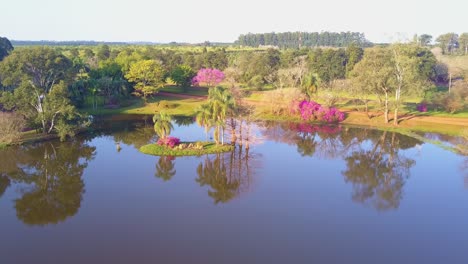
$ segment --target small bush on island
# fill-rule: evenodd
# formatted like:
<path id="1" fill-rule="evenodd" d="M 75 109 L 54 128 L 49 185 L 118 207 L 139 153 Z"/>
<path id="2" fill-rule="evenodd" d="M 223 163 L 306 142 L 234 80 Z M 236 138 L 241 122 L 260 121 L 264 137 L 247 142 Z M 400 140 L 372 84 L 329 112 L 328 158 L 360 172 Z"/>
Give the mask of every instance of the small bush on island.
<path id="1" fill-rule="evenodd" d="M 157 143 L 155 144 L 159 145 L 164 146 L 171 148 L 173 148 L 180 144 L 180 139 L 178 138 L 169 136 L 169 137 L 162 138 L 158 139 Z"/>

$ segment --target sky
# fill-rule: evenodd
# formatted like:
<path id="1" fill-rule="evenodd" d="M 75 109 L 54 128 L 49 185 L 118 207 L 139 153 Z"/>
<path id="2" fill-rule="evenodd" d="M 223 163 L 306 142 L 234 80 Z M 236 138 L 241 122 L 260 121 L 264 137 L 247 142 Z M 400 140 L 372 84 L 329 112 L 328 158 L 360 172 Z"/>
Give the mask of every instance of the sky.
<path id="1" fill-rule="evenodd" d="M 371 42 L 388 42 L 403 41 L 412 38 L 414 34 L 430 34 L 435 38 L 443 33 L 453 32 L 457 33 L 468 32 L 468 0 L 390 0 L 386 1 L 374 0 L 289 0 L 285 1 L 275 0 L 156 0 L 14 0 L 7 0 L 1 4 L 2 11 L 0 17 L 0 36 L 16 40 L 84 40 L 107 41 L 146 41 L 162 43 L 176 42 L 200 43 L 205 41 L 216 42 L 234 42 L 240 34 L 295 31 L 316 32 L 327 31 L 338 32 L 345 31 L 362 32 Z"/>

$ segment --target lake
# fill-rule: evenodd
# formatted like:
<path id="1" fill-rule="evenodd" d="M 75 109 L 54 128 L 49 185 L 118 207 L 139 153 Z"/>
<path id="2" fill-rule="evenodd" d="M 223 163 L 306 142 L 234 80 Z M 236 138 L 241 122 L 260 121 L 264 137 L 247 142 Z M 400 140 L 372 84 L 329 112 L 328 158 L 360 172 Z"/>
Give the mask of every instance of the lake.
<path id="1" fill-rule="evenodd" d="M 249 148 L 237 146 L 234 152 L 196 157 L 156 157 L 139 153 L 138 147 L 156 140 L 151 122 L 146 116 L 130 119 L 120 118 L 98 122 L 100 127 L 91 133 L 66 142 L 52 141 L 0 150 L 0 264 L 35 263 L 468 263 L 468 158 L 398 133 L 353 127 L 264 122 L 250 125 Z M 185 140 L 203 140 L 206 136 L 203 130 L 187 118 L 175 120 L 173 135 Z"/>

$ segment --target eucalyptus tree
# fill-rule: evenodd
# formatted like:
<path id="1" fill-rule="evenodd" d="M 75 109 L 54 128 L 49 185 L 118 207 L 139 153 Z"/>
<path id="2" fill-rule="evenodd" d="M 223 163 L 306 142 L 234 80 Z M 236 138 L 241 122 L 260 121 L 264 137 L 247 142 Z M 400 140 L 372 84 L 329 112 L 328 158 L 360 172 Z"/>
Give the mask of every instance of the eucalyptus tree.
<path id="1" fill-rule="evenodd" d="M 11 87 L 10 92 L 4 92 L 1 98 L 2 102 L 7 109 L 14 109 L 25 116 L 33 127 L 37 125 L 41 127 L 43 133 L 50 133 L 55 130 L 63 136 L 67 135 L 73 135 L 75 128 L 82 123 L 82 117 L 71 103 L 69 96 L 67 87 L 75 75 L 76 72 L 71 61 L 56 50 L 45 47 L 35 47 L 17 50 L 3 60 L 0 64 L 0 73 L 3 77 L 2 82 L 4 86 Z"/>
<path id="2" fill-rule="evenodd" d="M 461 47 L 462 48 L 463 48 L 464 55 L 467 55 L 468 53 L 468 33 L 464 32 L 466 33 L 462 33 L 459 37 L 458 40 Z"/>
<path id="3" fill-rule="evenodd" d="M 355 93 L 359 95 L 366 94 L 377 94 L 380 99 L 383 95 L 384 101 L 384 119 L 385 123 L 388 123 L 389 103 L 390 97 L 394 87 L 392 82 L 393 82 L 394 75 L 392 61 L 392 54 L 389 49 L 380 47 L 373 47 L 365 50 L 363 58 L 360 62 L 356 64 L 353 70 L 350 74 L 353 84 L 356 89 Z"/>

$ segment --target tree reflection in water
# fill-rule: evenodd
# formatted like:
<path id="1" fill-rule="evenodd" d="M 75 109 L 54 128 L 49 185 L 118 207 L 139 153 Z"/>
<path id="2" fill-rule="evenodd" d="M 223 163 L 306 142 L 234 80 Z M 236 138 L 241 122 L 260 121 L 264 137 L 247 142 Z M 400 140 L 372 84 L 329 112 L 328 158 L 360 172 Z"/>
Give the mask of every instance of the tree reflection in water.
<path id="1" fill-rule="evenodd" d="M 215 154 L 214 158 L 207 155 L 204 161 L 203 161 L 198 165 L 197 170 L 198 177 L 195 181 L 201 186 L 209 185 L 208 195 L 214 200 L 215 204 L 228 202 L 239 195 L 239 194 L 248 190 L 252 181 L 252 178 L 258 166 L 258 159 L 259 155 L 250 153 L 250 150 L 240 146 L 236 146 L 232 152 L 219 154 Z"/>
<path id="2" fill-rule="evenodd" d="M 403 149 L 407 143 L 414 142 L 414 146 L 419 142 L 409 137 L 398 135 L 388 132 L 381 132 L 380 137 L 373 137 L 369 138 L 373 145 L 371 149 L 362 148 L 353 152 L 345 158 L 347 169 L 342 172 L 346 181 L 353 184 L 353 200 L 362 203 L 369 203 L 375 208 L 379 210 L 386 210 L 398 208 L 403 195 L 403 187 L 410 174 L 410 168 L 415 164 L 414 160 L 406 157 L 400 153 L 400 149 Z"/>
<path id="3" fill-rule="evenodd" d="M 176 173 L 174 162 L 175 161 L 175 157 L 171 156 L 160 156 L 158 161 L 156 165 L 156 169 L 155 176 L 162 179 L 164 181 L 169 181 Z"/>
<path id="4" fill-rule="evenodd" d="M 40 225 L 55 224 L 63 221 L 69 217 L 75 215 L 80 207 L 84 186 L 82 175 L 89 161 L 94 158 L 95 148 L 87 145 L 84 140 L 74 139 L 73 141 L 65 142 L 49 142 L 21 147 L 18 149 L 12 147 L 1 153 L 2 163 L 8 165 L 8 170 L 5 171 L 7 177 L 14 182 L 20 184 L 21 197 L 15 200 L 15 208 L 17 213 L 17 217 L 25 223 L 31 225 Z M 21 156 L 15 156 L 12 152 L 21 153 Z"/>
<path id="5" fill-rule="evenodd" d="M 299 154 L 303 156 L 311 156 L 334 159 L 343 157 L 347 167 L 342 173 L 346 181 L 353 185 L 352 200 L 364 204 L 369 204 L 378 210 L 388 210 L 398 208 L 403 195 L 403 187 L 406 181 L 410 176 L 410 168 L 415 164 L 415 160 L 406 157 L 401 150 L 408 149 L 422 143 L 418 140 L 411 137 L 391 132 L 386 132 L 370 129 L 319 125 L 286 123 L 280 124 L 264 123 L 262 134 L 268 139 L 296 145 Z"/>
<path id="6" fill-rule="evenodd" d="M 0 198 L 1 198 L 6 190 L 10 185 L 10 179 L 5 175 L 1 175 L 0 173 Z"/>

